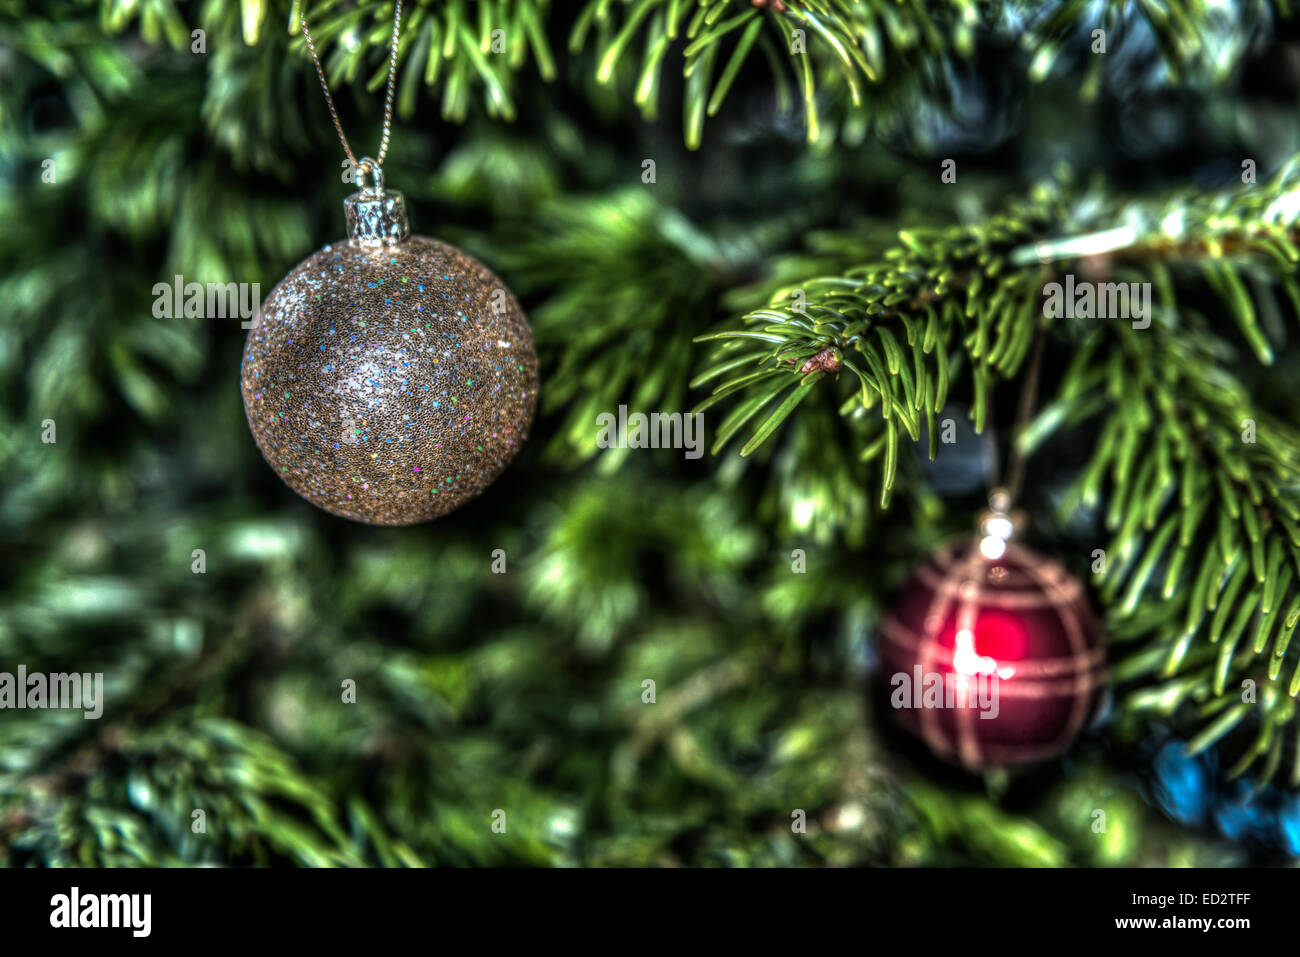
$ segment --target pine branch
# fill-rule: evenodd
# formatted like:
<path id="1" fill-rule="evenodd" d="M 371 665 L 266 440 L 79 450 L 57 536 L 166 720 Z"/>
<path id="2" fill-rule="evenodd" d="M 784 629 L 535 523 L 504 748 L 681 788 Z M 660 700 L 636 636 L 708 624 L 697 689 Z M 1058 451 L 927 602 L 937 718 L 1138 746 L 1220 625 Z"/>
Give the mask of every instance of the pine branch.
<path id="1" fill-rule="evenodd" d="M 682 111 L 686 146 L 699 149 L 705 117 L 716 115 L 749 60 L 760 54 L 767 62 L 780 109 L 788 110 L 792 103 L 791 88 L 798 89 L 810 143 L 822 138 L 818 98 L 822 87 L 842 88 L 856 107 L 862 104 L 864 87 L 881 80 L 886 70 L 886 52 L 922 44 L 937 45 L 940 34 L 920 4 L 850 3 L 843 0 L 807 0 L 803 2 L 732 0 L 625 0 L 620 3 L 590 0 L 574 25 L 569 44 L 571 53 L 584 50 L 592 33 L 598 58 L 596 80 L 604 85 L 615 82 L 621 67 L 637 46 L 644 50 L 635 69 L 635 102 L 646 120 L 656 119 L 665 66 L 680 57 L 684 85 Z M 821 45 L 814 64 L 813 43 Z"/>
<path id="2" fill-rule="evenodd" d="M 983 430 L 992 378 L 1013 375 L 1024 358 L 1037 322 L 1038 278 L 1034 270 L 1006 270 L 1010 256 L 1064 213 L 1060 199 L 1045 189 L 1038 196 L 975 227 L 904 230 L 891 248 L 869 250 L 867 263 L 779 291 L 769 307 L 753 311 L 741 320 L 746 328 L 709 334 L 696 340 L 722 342 L 693 386 L 721 380 L 696 412 L 730 399 L 733 408 L 718 427 L 714 453 L 747 426 L 751 435 L 741 448 L 742 457 L 758 449 L 822 380 L 835 379 L 841 415 L 858 416 L 879 406 L 880 425 L 858 450 L 863 461 L 881 460 L 881 504 L 887 506 L 894 486 L 903 435 L 917 442 L 926 428 L 932 459 L 938 450 L 937 417 L 946 404 L 955 364 L 949 342 L 957 336 L 974 381 L 973 417 L 978 430 Z"/>
<path id="3" fill-rule="evenodd" d="M 1276 19 L 1289 19 L 1294 14 L 1289 0 L 1249 0 L 1227 9 L 1208 0 L 1173 0 L 1169 2 L 1111 0 L 1095 3 L 1070 0 L 1053 4 L 1015 3 L 1016 13 L 1026 19 L 1020 46 L 1031 59 L 1027 75 L 1034 81 L 1043 81 L 1055 70 L 1060 60 L 1077 60 L 1097 40 L 1093 31 L 1104 31 L 1106 56 L 1092 56 L 1079 91 L 1085 99 L 1093 99 L 1104 81 L 1106 57 L 1127 54 L 1143 57 L 1151 47 L 1170 76 L 1182 86 L 1220 86 L 1230 81 L 1246 51 L 1264 26 Z"/>
<path id="4" fill-rule="evenodd" d="M 1109 408 L 1098 444 L 1074 491 L 1062 502 L 1063 511 L 1106 504 L 1106 526 L 1113 534 L 1099 579 L 1102 600 L 1111 606 L 1112 631 L 1120 642 L 1141 642 L 1117 668 L 1117 677 L 1152 683 L 1132 694 L 1131 707 L 1170 713 L 1186 702 L 1197 702 L 1208 724 L 1188 747 L 1192 753 L 1207 748 L 1252 716 L 1259 730 L 1244 746 L 1234 776 L 1263 759 L 1257 786 L 1263 788 L 1277 771 L 1285 738 L 1299 729 L 1294 698 L 1300 691 L 1300 649 L 1290 646 L 1300 615 L 1300 431 L 1260 412 L 1241 382 L 1220 369 L 1201 342 L 1195 330 L 1169 323 L 1150 330 L 1117 329 L 1095 335 L 1061 386 L 1061 398 L 1044 415 L 1062 424 L 1098 402 Z M 1114 342 L 1110 356 L 1099 359 L 1094 352 L 1103 338 Z M 1290 786 L 1300 785 L 1300 758 L 1297 754 Z"/>
<path id="5" fill-rule="evenodd" d="M 410 120 L 422 89 L 441 88 L 441 116 L 464 122 L 477 95 L 488 115 L 511 121 L 517 116 L 522 70 L 531 63 L 545 82 L 558 74 L 548 30 L 567 35 L 569 55 L 591 54 L 598 86 L 623 85 L 646 120 L 656 119 L 668 69 L 681 67 L 684 140 L 689 149 L 700 148 L 705 118 L 717 115 L 732 91 L 764 66 L 781 112 L 800 106 L 809 143 L 858 142 L 874 127 L 895 125 L 920 98 L 950 108 L 954 92 L 953 67 L 970 61 L 981 40 L 1022 51 L 1016 66 L 1029 80 L 1043 81 L 1063 62 L 1092 56 L 1081 95 L 1091 99 L 1102 84 L 1106 56 L 1089 54 L 1094 29 L 1107 33 L 1107 56 L 1152 47 L 1171 78 L 1183 84 L 1221 86 L 1229 81 L 1262 23 L 1292 16 L 1289 3 L 1252 0 L 1228 15 L 1205 0 L 1164 3 L 1107 0 L 1102 6 L 1071 0 L 1048 4 L 993 0 L 946 0 L 941 4 L 888 0 L 590 0 L 575 16 L 560 23 L 548 0 L 411 0 L 404 7 L 403 38 L 399 52 L 398 115 Z M 293 0 L 285 20 L 294 58 L 307 56 L 298 23 L 306 12 L 331 83 L 337 87 L 364 78 L 368 91 L 376 91 L 385 83 L 393 3 L 353 6 L 330 0 L 316 6 Z M 234 6 L 205 2 L 197 10 L 166 0 L 101 0 L 101 22 L 115 33 L 137 24 L 144 41 L 183 50 L 191 41 L 191 27 L 207 30 L 213 50 L 234 59 L 236 45 L 266 43 L 269 4 L 261 0 Z M 271 63 L 287 62 L 280 42 L 269 42 Z M 245 93 L 282 88 L 260 84 Z"/>
<path id="6" fill-rule="evenodd" d="M 408 120 L 414 113 L 420 85 L 431 88 L 442 82 L 441 113 L 444 118 L 459 122 L 467 119 L 474 90 L 480 90 L 487 115 L 510 121 L 517 116 L 516 98 L 521 82 L 518 73 L 531 61 L 544 81 L 551 82 L 556 76 L 555 62 L 545 32 L 549 0 L 449 0 L 438 3 L 411 3 L 404 6 L 401 44 L 399 50 L 399 115 Z M 375 52 L 386 50 L 391 39 L 394 4 L 383 3 L 365 8 L 326 4 L 317 11 L 307 10 L 315 41 L 331 84 L 353 83 L 368 63 L 375 63 Z M 370 70 L 366 88 L 373 92 L 385 84 L 389 65 L 385 57 Z M 289 23 L 289 33 L 300 34 L 297 17 L 301 0 L 295 0 Z M 305 56 L 305 43 L 296 38 L 290 46 Z M 322 50 L 332 48 L 326 59 Z"/>
<path id="7" fill-rule="evenodd" d="M 140 733 L 111 724 L 93 743 L 74 752 L 59 770 L 46 766 L 39 775 L 26 775 L 25 789 L 0 778 L 0 790 L 9 813 L 0 817 L 0 861 L 15 852 L 36 856 L 48 866 L 173 866 L 186 863 L 244 861 L 263 864 L 291 861 L 310 866 L 358 865 L 364 862 L 349 848 L 350 840 L 335 817 L 330 796 L 265 736 L 228 720 L 207 719 L 191 723 L 165 720 Z M 11 799 L 27 790 L 26 800 Z"/>
<path id="8" fill-rule="evenodd" d="M 1271 362 L 1271 350 L 1242 276 L 1244 270 L 1255 270 L 1280 284 L 1293 303 L 1300 303 L 1293 267 L 1300 255 L 1291 239 L 1300 218 L 1300 179 L 1294 162 L 1267 184 L 1206 197 L 1178 196 L 1163 201 L 1116 204 L 1090 196 L 1068 203 L 1060 187 L 1040 187 L 1033 196 L 975 226 L 902 230 L 893 246 L 862 248 L 865 263 L 779 291 L 769 306 L 746 314 L 742 327 L 699 337 L 698 341 L 720 342 L 693 385 L 719 382 L 697 412 L 726 400 L 732 408 L 719 427 L 717 449 L 744 428 L 751 430 L 740 455 L 747 455 L 766 442 L 822 380 L 833 379 L 843 415 L 857 415 L 879 404 L 881 422 L 873 440 L 859 449 L 864 460 L 882 459 L 881 498 L 887 504 L 894 483 L 902 436 L 918 441 L 925 426 L 933 459 L 939 450 L 935 419 L 947 400 L 955 369 L 969 368 L 972 417 L 978 432 L 984 427 L 991 384 L 1015 376 L 1044 314 L 1044 268 L 1071 264 L 1154 280 L 1166 309 L 1176 309 L 1170 269 L 1190 263 L 1200 270 L 1262 362 Z"/>

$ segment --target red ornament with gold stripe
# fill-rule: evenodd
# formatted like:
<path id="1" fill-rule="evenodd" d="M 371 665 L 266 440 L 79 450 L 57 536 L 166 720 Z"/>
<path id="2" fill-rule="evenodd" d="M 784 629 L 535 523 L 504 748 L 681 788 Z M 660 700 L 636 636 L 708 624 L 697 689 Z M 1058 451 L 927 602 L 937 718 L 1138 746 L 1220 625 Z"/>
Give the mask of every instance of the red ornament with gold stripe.
<path id="1" fill-rule="evenodd" d="M 978 539 L 968 545 L 941 549 L 917 571 L 882 624 L 880 657 L 893 706 L 905 726 L 922 738 L 937 756 L 972 769 L 1017 766 L 1045 760 L 1062 753 L 1095 715 L 1106 681 L 1104 640 L 1081 583 L 1057 562 L 1009 542 L 1014 525 L 1005 511 L 986 512 Z"/>

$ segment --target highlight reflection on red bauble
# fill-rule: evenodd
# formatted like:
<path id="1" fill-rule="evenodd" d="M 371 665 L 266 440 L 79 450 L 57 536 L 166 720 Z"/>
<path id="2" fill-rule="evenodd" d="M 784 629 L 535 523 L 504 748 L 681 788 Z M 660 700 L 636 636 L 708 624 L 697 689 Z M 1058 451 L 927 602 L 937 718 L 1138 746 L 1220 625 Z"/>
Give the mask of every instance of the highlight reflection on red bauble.
<path id="1" fill-rule="evenodd" d="M 1105 682 L 1105 649 L 1101 629 L 1089 608 L 1082 584 L 1057 563 L 1020 546 L 1008 545 L 999 558 L 989 559 L 975 544 L 941 550 L 915 573 L 894 608 L 884 618 L 879 646 L 891 700 L 904 724 L 923 739 L 936 755 L 974 769 L 1020 765 L 1050 758 L 1063 752 L 1095 713 Z"/>

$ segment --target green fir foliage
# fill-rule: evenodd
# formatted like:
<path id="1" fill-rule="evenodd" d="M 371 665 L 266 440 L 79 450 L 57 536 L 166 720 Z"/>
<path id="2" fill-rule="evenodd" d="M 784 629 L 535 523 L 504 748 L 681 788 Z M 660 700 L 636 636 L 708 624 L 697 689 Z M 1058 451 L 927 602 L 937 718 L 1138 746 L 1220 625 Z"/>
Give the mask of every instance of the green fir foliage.
<path id="1" fill-rule="evenodd" d="M 1206 865 L 1254 861 L 1247 848 L 1165 818 L 1146 786 L 1151 741 L 1174 736 L 1259 791 L 1300 789 L 1300 421 L 1296 404 L 1300 123 L 1286 91 L 1251 88 L 1247 62 L 1294 31 L 1289 3 L 774 0 L 407 0 L 387 179 L 412 201 L 416 231 L 457 243 L 484 260 L 518 292 L 536 332 L 543 381 L 538 419 L 523 454 L 480 500 L 428 527 L 382 530 L 334 520 L 294 497 L 264 465 L 246 428 L 237 375 L 244 333 L 236 321 L 156 317 L 154 285 L 174 278 L 272 285 L 309 252 L 342 235 L 340 154 L 297 23 L 305 12 L 357 155 L 377 142 L 393 3 L 194 0 L 0 0 L 0 533 L 0 670 L 103 672 L 105 712 L 0 711 L 0 863 L 8 865 Z M 869 684 L 876 627 L 895 587 L 934 546 L 971 530 L 984 479 L 944 492 L 934 470 L 980 471 L 957 454 L 983 445 L 1026 454 L 1033 537 L 1082 578 L 1108 620 L 1115 696 L 1111 720 L 1046 769 L 983 779 L 942 768 L 891 732 Z M 618 409 L 706 414 L 706 456 L 598 447 L 595 416 Z M 1070 274 L 1095 282 L 1151 283 L 1150 324 L 1044 313 L 1044 286 Z M 1035 416 L 1015 433 L 1015 399 L 1037 347 L 1045 358 Z M 1139 120 L 1176 93 L 1169 134 Z M 945 419 L 979 434 L 949 449 Z M 1245 157 L 1259 164 L 1258 183 L 1240 181 Z M 1107 54 L 1091 53 L 1092 30 L 1106 30 Z"/>

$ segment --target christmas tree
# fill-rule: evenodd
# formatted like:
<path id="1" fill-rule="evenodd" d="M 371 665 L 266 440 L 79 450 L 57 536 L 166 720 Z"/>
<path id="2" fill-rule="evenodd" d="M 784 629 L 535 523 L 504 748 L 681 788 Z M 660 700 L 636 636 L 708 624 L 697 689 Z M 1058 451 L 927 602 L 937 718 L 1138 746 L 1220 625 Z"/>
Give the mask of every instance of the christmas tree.
<path id="1" fill-rule="evenodd" d="M 393 60 L 393 3 L 182 0 L 0 1 L 1 478 L 0 673 L 0 861 L 7 865 L 1244 865 L 1300 857 L 1300 456 L 1300 283 L 1300 24 L 1287 0 L 1029 3 L 1012 0 L 406 0 Z M 354 146 L 380 142 L 390 62 L 396 67 L 385 183 L 404 192 L 417 229 L 479 258 L 511 289 L 528 317 L 540 362 L 537 414 L 515 460 L 478 497 L 431 523 L 392 528 L 346 521 L 302 501 L 261 458 L 240 399 L 240 363 L 252 310 L 297 262 L 346 233 L 339 205 L 364 172 L 341 151 L 301 27 L 304 15 L 342 126 Z M 908 616 L 898 594 L 946 546 L 980 539 L 1028 557 L 1012 572 L 1080 589 L 1105 655 L 1073 689 L 1069 734 L 1033 762 L 969 761 L 895 720 L 887 630 Z M 85 676 L 81 709 L 36 696 L 23 675 Z M 235 291 L 214 311 L 210 288 Z"/>

